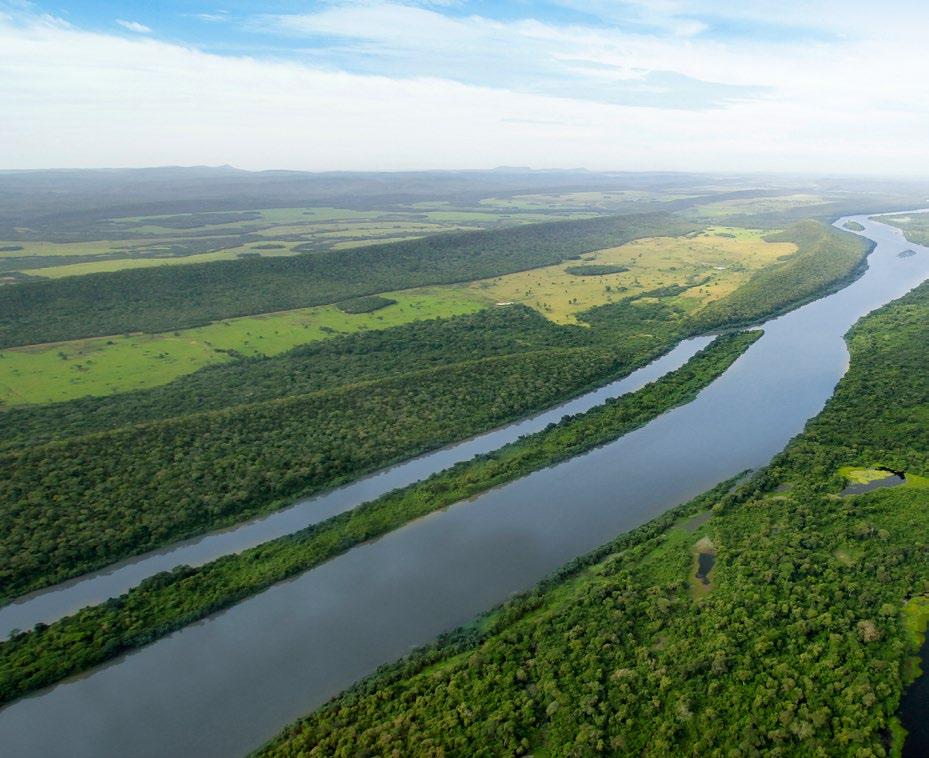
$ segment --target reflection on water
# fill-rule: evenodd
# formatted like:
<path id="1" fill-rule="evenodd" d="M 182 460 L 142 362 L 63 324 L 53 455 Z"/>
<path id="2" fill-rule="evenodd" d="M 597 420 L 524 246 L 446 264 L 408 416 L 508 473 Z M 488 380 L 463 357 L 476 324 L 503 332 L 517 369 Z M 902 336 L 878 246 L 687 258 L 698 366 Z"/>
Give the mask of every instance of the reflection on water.
<path id="1" fill-rule="evenodd" d="M 715 563 L 716 555 L 711 553 L 700 553 L 698 556 L 698 566 L 696 576 L 705 585 L 709 585 L 709 574 Z"/>
<path id="2" fill-rule="evenodd" d="M 919 653 L 923 673 L 907 688 L 901 701 L 899 716 L 903 726 L 908 731 L 903 749 L 903 758 L 926 758 L 929 754 L 929 704 L 929 672 L 929 634 Z"/>

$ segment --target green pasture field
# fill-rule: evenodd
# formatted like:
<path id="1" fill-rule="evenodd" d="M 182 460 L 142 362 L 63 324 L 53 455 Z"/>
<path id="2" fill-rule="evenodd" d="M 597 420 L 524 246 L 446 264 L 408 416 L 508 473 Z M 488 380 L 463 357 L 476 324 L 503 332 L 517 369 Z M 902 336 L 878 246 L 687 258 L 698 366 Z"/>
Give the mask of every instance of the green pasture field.
<path id="1" fill-rule="evenodd" d="M 7 349 L 0 352 L 0 402 L 10 405 L 56 402 L 89 395 L 99 396 L 160 385 L 210 364 L 228 361 L 235 354 L 249 356 L 278 354 L 301 344 L 367 329 L 382 329 L 417 320 L 472 313 L 487 305 L 488 299 L 463 287 L 424 288 L 385 294 L 398 302 L 371 313 L 347 314 L 332 305 L 226 320 L 201 327 L 160 334 L 123 335 Z"/>
<path id="2" fill-rule="evenodd" d="M 87 262 L 20 270 L 24 274 L 56 279 L 68 276 L 76 276 L 85 274 L 116 271 L 125 269 L 148 268 L 167 265 L 185 265 L 215 261 L 236 259 L 243 253 L 259 255 L 263 257 L 273 257 L 293 254 L 291 250 L 292 244 L 286 244 L 285 248 L 276 250 L 257 249 L 252 245 L 245 245 L 214 252 L 183 256 L 174 256 L 159 258 L 115 258 L 103 257 L 98 261 Z"/>

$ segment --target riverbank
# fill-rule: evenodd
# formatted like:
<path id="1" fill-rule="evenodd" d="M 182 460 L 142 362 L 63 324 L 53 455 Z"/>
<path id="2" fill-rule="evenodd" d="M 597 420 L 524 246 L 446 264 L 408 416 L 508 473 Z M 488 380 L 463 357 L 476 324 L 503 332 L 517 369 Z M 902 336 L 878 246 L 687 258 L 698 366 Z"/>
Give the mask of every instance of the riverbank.
<path id="1" fill-rule="evenodd" d="M 720 489 L 579 560 L 533 590 L 365 680 L 288 729 L 259 753 L 262 757 L 371 751 L 404 754 L 427 745 L 429 752 L 611 752 L 636 755 L 809 753 L 886 755 L 890 741 L 900 736 L 895 719 L 910 660 L 921 644 L 907 597 L 924 592 L 929 580 L 929 524 L 924 517 L 929 500 L 929 427 L 913 421 L 929 413 L 929 376 L 921 369 L 929 359 L 929 284 L 865 318 L 848 334 L 852 365 L 824 409 L 769 467 L 730 494 Z M 881 462 L 914 475 L 898 487 L 840 496 L 848 470 Z M 689 591 L 699 576 L 692 552 L 711 538 L 716 553 L 711 586 L 698 595 Z M 902 713 L 923 734 L 924 687 Z M 688 532 L 687 516 L 712 506 L 713 517 Z M 919 755 L 923 741 L 903 744 L 903 755 Z"/>
<path id="2" fill-rule="evenodd" d="M 568 417 L 548 429 L 367 504 L 308 529 L 236 555 L 225 557 L 198 569 L 186 567 L 147 580 L 126 595 L 0 643 L 0 703 L 103 662 L 131 648 L 141 646 L 253 594 L 418 517 L 593 448 L 643 424 L 671 408 L 688 401 L 724 371 L 762 334 L 756 331 L 722 336 L 680 368 L 633 394 L 616 399 L 576 417 Z"/>
<path id="3" fill-rule="evenodd" d="M 4 443 L 15 437 L 21 449 L 0 452 L 0 498 L 11 505 L 0 516 L 0 527 L 7 535 L 0 549 L 0 591 L 6 600 L 76 578 L 154 549 L 172 550 L 173 543 L 288 507 L 295 500 L 358 480 L 374 471 L 530 413 L 626 372 L 664 352 L 682 336 L 743 317 L 746 306 L 755 318 L 783 310 L 842 279 L 867 251 L 861 240 L 812 221 L 790 227 L 780 238 L 793 241 L 799 252 L 761 271 L 746 284 L 715 302 L 718 323 L 699 325 L 701 314 L 671 297 L 628 298 L 581 314 L 593 328 L 559 327 L 523 308 L 403 327 L 294 350 L 278 358 L 247 361 L 198 373 L 160 389 L 0 414 L 10 430 Z M 320 389 L 335 374 L 345 379 L 348 360 L 350 385 Z M 24 439 L 56 440 L 22 447 Z M 439 359 L 440 366 L 413 371 Z"/>
<path id="4" fill-rule="evenodd" d="M 72 758 L 94 758 L 101 753 L 160 757 L 167 749 L 203 756 L 230 756 L 258 747 L 277 731 L 375 670 L 533 585 L 562 565 L 604 543 L 604 536 L 627 532 L 743 470 L 765 465 L 822 407 L 847 367 L 847 351 L 841 337 L 861 315 L 903 294 L 929 274 L 927 253 L 900 260 L 901 239 L 886 227 L 863 219 L 868 235 L 879 242 L 864 276 L 842 291 L 765 324 L 765 335 L 698 397 L 606 445 L 418 519 L 142 649 L 34 697 L 20 699 L 0 710 L 0 741 L 17 756 L 36 757 L 66 752 Z M 682 570 L 689 570 L 693 555 L 686 549 Z M 721 568 L 724 542 L 715 538 Z M 710 598 L 718 593 L 716 569 Z"/>
<path id="5" fill-rule="evenodd" d="M 223 556 L 245 550 L 306 528 L 396 489 L 408 486 L 454 465 L 493 451 L 526 435 L 535 433 L 569 415 L 583 413 L 609 400 L 634 391 L 682 366 L 696 353 L 712 341 L 713 337 L 700 337 L 683 341 L 660 357 L 620 379 L 537 414 L 402 463 L 328 492 L 303 500 L 267 515 L 133 558 L 100 571 L 20 598 L 0 608 L 0 637 L 6 637 L 11 630 L 29 630 L 37 623 L 49 624 L 90 605 L 96 605 L 126 592 L 148 578 L 183 565 L 196 567 Z"/>

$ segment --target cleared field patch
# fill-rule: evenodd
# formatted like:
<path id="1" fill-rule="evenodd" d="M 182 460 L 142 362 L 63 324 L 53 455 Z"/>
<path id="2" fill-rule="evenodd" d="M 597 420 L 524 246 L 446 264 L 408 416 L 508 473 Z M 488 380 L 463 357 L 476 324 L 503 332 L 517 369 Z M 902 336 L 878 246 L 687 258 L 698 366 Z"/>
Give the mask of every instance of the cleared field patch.
<path id="1" fill-rule="evenodd" d="M 405 235 L 422 236 L 462 228 L 460 227 L 449 227 L 441 224 L 417 222 L 394 221 L 392 222 L 369 222 L 355 224 L 348 226 L 341 226 L 317 232 L 316 236 L 324 238 L 357 239 L 361 238 Z M 478 227 L 467 227 L 472 229 Z"/>
<path id="2" fill-rule="evenodd" d="M 554 265 L 475 282 L 467 286 L 499 302 L 519 302 L 533 308 L 557 323 L 577 323 L 577 314 L 592 307 L 650 293 L 661 296 L 661 289 L 687 287 L 685 291 L 674 295 L 674 301 L 689 311 L 695 311 L 712 301 L 722 298 L 747 281 L 752 272 L 797 251 L 793 243 L 770 243 L 762 239 L 763 231 L 712 226 L 699 234 L 682 237 L 658 237 L 643 239 L 583 256 L 577 263 Z M 578 266 L 621 268 L 627 270 L 593 276 L 572 274 L 570 269 Z"/>
<path id="3" fill-rule="evenodd" d="M 99 396 L 160 385 L 210 364 L 228 361 L 236 354 L 249 356 L 278 354 L 301 344 L 367 329 L 382 329 L 416 320 L 472 313 L 486 306 L 486 301 L 477 294 L 458 287 L 433 287 L 384 294 L 397 302 L 368 313 L 345 313 L 334 305 L 316 307 L 221 321 L 202 327 L 152 335 L 125 335 L 8 349 L 0 351 L 0 402 L 11 405 L 62 401 L 89 395 Z"/>
<path id="4" fill-rule="evenodd" d="M 712 575 L 716 560 L 716 547 L 711 539 L 707 536 L 703 536 L 693 547 L 693 559 L 689 581 L 692 598 L 698 598 L 708 593 L 712 588 Z"/>
<path id="5" fill-rule="evenodd" d="M 336 243 L 330 246 L 332 250 L 348 250 L 373 244 L 371 240 L 349 240 Z M 389 237 L 378 238 L 376 241 L 378 244 L 400 242 L 416 239 L 421 235 L 415 235 L 411 236 Z"/>
<path id="6" fill-rule="evenodd" d="M 8 259 L 42 257 L 83 256 L 112 255 L 116 253 L 126 253 L 129 249 L 129 241 L 103 241 L 64 243 L 58 243 L 42 241 L 0 241 L 0 259 Z"/>
<path id="7" fill-rule="evenodd" d="M 839 467 L 838 473 L 846 479 L 850 484 L 867 484 L 874 481 L 878 481 L 887 478 L 889 473 L 886 469 L 870 468 L 864 468 L 848 466 Z"/>

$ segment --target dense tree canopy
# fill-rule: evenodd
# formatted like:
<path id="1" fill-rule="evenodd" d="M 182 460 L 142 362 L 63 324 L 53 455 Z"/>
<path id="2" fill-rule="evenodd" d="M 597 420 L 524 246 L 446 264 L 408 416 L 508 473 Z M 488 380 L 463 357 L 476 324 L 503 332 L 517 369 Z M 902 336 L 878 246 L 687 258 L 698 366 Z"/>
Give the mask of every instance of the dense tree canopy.
<path id="1" fill-rule="evenodd" d="M 929 593 L 929 481 L 929 372 L 929 286 L 925 286 L 864 320 L 850 334 L 851 368 L 825 409 L 767 470 L 728 494 L 717 492 L 624 538 L 569 567 L 543 586 L 489 614 L 486 618 L 370 678 L 288 730 L 263 752 L 270 756 L 321 754 L 518 754 L 585 755 L 601 752 L 646 755 L 888 755 L 911 642 L 900 614 L 906 598 Z M 907 485 L 843 498 L 839 466 L 893 466 L 907 471 Z M 696 580 L 695 551 L 713 544 L 716 559 L 708 587 Z M 681 517 L 711 507 L 714 515 L 693 532 Z"/>
<path id="2" fill-rule="evenodd" d="M 4 593 L 14 594 L 205 529 L 231 522 L 336 484 L 550 404 L 616 372 L 621 366 L 608 351 L 579 348 L 536 352 L 466 362 L 341 389 L 243 405 L 226 410 L 197 413 L 31 447 L 0 455 L 0 526 L 0 582 Z"/>
<path id="3" fill-rule="evenodd" d="M 48 626 L 43 625 L 0 644 L 0 701 L 9 699 L 110 658 L 125 649 L 141 645 L 282 580 L 310 568 L 355 545 L 403 525 L 410 520 L 600 445 L 646 422 L 670 408 L 693 399 L 699 391 L 723 371 L 760 335 L 756 332 L 722 336 L 683 366 L 636 392 L 620 397 L 577 416 L 570 416 L 540 432 L 436 474 L 424 481 L 398 490 L 311 527 L 238 554 L 223 557 L 196 569 L 185 567 L 153 577 L 121 597 L 87 609 Z"/>

